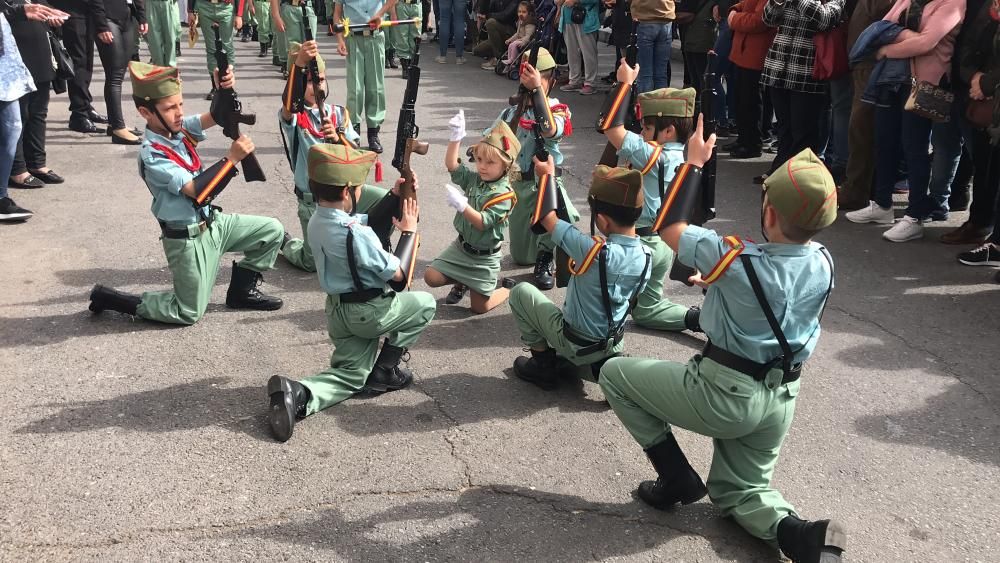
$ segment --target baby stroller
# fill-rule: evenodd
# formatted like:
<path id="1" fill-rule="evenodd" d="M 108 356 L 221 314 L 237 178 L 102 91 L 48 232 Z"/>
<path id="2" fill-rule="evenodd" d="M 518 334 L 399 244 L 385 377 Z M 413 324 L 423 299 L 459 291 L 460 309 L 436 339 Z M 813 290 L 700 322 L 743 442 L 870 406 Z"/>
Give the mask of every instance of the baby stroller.
<path id="1" fill-rule="evenodd" d="M 555 21 L 555 17 L 558 12 L 558 7 L 554 0 L 535 0 L 536 28 L 530 40 L 526 42 L 513 61 L 505 63 L 502 57 L 498 57 L 495 69 L 496 74 L 502 76 L 506 75 L 511 80 L 519 80 L 520 60 L 530 50 L 535 42 L 539 42 L 540 46 L 552 51 L 552 46 L 559 38 L 558 26 Z"/>

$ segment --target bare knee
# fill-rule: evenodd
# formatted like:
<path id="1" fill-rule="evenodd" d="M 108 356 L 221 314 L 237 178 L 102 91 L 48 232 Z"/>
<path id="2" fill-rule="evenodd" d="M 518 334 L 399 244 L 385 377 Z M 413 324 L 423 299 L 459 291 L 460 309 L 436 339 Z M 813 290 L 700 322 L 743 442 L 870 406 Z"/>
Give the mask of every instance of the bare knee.
<path id="1" fill-rule="evenodd" d="M 447 284 L 448 280 L 445 276 L 435 269 L 431 267 L 425 268 L 424 276 L 424 280 L 427 285 L 431 287 L 440 287 Z"/>

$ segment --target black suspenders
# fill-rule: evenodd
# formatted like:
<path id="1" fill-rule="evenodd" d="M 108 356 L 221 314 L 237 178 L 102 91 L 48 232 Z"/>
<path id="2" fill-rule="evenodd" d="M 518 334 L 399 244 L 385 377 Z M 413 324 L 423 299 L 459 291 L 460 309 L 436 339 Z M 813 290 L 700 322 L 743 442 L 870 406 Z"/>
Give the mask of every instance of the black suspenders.
<path id="1" fill-rule="evenodd" d="M 617 332 L 622 329 L 628 316 L 637 303 L 637 299 L 640 292 L 643 287 L 643 282 L 649 269 L 651 261 L 651 253 L 645 253 L 645 264 L 638 283 L 630 296 L 627 309 L 625 314 L 620 322 L 616 322 L 614 318 L 608 286 L 607 265 L 607 246 L 605 245 L 599 252 L 599 272 L 602 294 L 602 299 L 608 324 L 608 329 L 607 338 L 610 339 L 614 338 Z"/>
<path id="2" fill-rule="evenodd" d="M 348 227 L 348 231 L 346 239 L 348 265 L 354 285 L 355 292 L 359 292 L 364 290 L 357 268 L 354 245 L 354 235 L 353 230 Z"/>

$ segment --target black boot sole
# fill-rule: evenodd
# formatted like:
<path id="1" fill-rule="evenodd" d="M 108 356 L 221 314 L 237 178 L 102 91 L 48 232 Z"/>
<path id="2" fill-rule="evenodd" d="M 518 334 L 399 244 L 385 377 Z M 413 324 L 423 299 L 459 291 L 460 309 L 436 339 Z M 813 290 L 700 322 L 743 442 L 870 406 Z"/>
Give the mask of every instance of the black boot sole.
<path id="1" fill-rule="evenodd" d="M 236 303 L 232 302 L 227 298 L 226 305 L 228 308 L 235 309 L 266 311 L 273 311 L 281 309 L 283 305 L 283 301 L 279 300 L 268 301 L 247 303 Z"/>
<path id="2" fill-rule="evenodd" d="M 519 362 L 515 360 L 513 367 L 514 374 L 520 379 L 524 381 L 532 384 L 546 391 L 553 391 L 559 387 L 559 381 L 553 377 L 552 379 L 542 378 L 537 378 L 532 374 L 524 370 L 519 367 Z"/>
<path id="3" fill-rule="evenodd" d="M 682 496 L 661 500 L 653 499 L 648 495 L 643 493 L 643 485 L 655 483 L 655 481 L 647 481 L 640 484 L 636 492 L 638 498 L 648 505 L 658 510 L 667 510 L 678 504 L 685 505 L 694 503 L 705 497 L 708 493 L 707 489 L 703 484 Z"/>
<path id="4" fill-rule="evenodd" d="M 546 291 L 553 289 L 554 285 L 554 280 L 546 282 L 542 281 L 537 278 L 533 279 L 533 283 L 539 290 Z"/>
<path id="5" fill-rule="evenodd" d="M 95 300 L 95 294 L 101 290 L 104 289 L 102 285 L 97 284 L 93 287 L 89 296 L 90 302 L 88 308 L 91 312 L 95 314 L 99 314 L 106 310 L 105 308 L 98 306 Z"/>
<path id="6" fill-rule="evenodd" d="M 269 400 L 268 422 L 275 439 L 281 442 L 286 442 L 293 434 L 295 423 L 295 415 L 294 392 L 288 379 L 274 374 L 269 380 L 267 385 Z"/>
<path id="7" fill-rule="evenodd" d="M 842 553 L 846 551 L 847 541 L 847 535 L 842 526 L 836 521 L 831 521 L 827 526 L 824 539 L 824 547 L 821 551 L 819 558 L 819 563 L 841 563 L 842 559 Z"/>
<path id="8" fill-rule="evenodd" d="M 379 383 L 373 384 L 366 384 L 359 393 L 363 395 L 374 396 L 386 393 L 405 389 L 411 385 L 413 381 L 412 376 L 405 380 L 400 386 L 391 386 Z"/>

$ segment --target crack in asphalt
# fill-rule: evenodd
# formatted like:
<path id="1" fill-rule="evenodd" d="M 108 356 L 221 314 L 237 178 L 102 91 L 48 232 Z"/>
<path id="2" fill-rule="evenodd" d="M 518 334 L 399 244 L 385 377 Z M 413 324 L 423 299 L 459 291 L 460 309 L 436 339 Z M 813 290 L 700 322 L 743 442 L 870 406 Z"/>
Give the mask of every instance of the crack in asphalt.
<path id="1" fill-rule="evenodd" d="M 990 400 L 989 395 L 979 389 L 973 384 L 963 379 L 957 366 L 947 360 L 942 356 L 926 348 L 913 343 L 903 336 L 891 330 L 877 321 L 863 317 L 859 314 L 847 310 L 839 306 L 830 304 L 828 308 L 843 314 L 850 318 L 875 327 L 903 343 L 907 347 L 913 350 L 921 352 L 935 359 L 950 378 L 954 379 L 969 389 L 983 400 L 991 410 L 1000 411 Z"/>
<path id="2" fill-rule="evenodd" d="M 459 463 L 462 468 L 464 479 L 464 486 L 467 488 L 475 486 L 472 480 L 471 470 L 469 462 L 458 454 L 457 445 L 449 435 L 450 431 L 459 434 L 462 432 L 459 421 L 447 411 L 444 406 L 438 399 L 419 384 L 415 383 L 412 386 L 431 400 L 437 410 L 454 425 L 447 432 L 442 434 L 442 438 L 450 446 L 450 455 Z"/>

